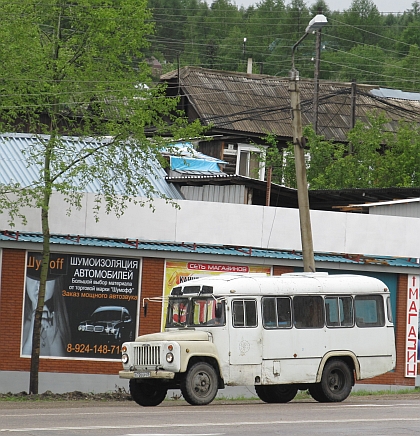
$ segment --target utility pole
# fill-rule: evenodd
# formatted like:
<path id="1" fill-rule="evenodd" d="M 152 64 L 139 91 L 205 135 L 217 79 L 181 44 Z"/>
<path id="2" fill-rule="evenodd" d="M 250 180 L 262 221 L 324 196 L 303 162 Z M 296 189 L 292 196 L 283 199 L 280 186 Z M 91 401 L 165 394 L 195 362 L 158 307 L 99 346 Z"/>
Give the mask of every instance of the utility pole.
<path id="1" fill-rule="evenodd" d="M 319 104 L 319 82 L 320 68 L 321 46 L 321 27 L 315 31 L 316 37 L 315 59 L 314 70 L 314 87 L 313 110 L 313 127 L 315 134 L 318 134 L 318 126 Z M 318 10 L 318 14 L 322 14 L 322 10 L 320 7 Z"/>
<path id="2" fill-rule="evenodd" d="M 299 73 L 295 67 L 294 57 L 297 46 L 308 36 L 309 32 L 317 31 L 322 27 L 327 24 L 327 18 L 321 14 L 317 14 L 310 22 L 305 31 L 305 34 L 294 45 L 292 49 L 292 68 L 290 72 L 289 83 L 289 89 L 291 101 L 292 116 L 293 138 L 297 188 L 299 214 L 301 237 L 302 249 L 304 272 L 315 272 L 315 265 L 310 214 L 308 188 L 307 183 L 305 155 L 305 141 L 303 137 L 303 133 L 301 113 L 299 82 Z"/>
<path id="3" fill-rule="evenodd" d="M 318 132 L 318 124 L 319 102 L 319 83 L 320 63 L 321 41 L 321 29 L 319 29 L 315 32 L 316 36 L 316 44 L 315 57 L 314 80 L 314 87 L 313 110 L 313 127 L 316 135 Z"/>
<path id="4" fill-rule="evenodd" d="M 242 52 L 243 56 L 243 60 L 244 64 L 246 61 L 246 57 L 245 59 L 246 53 L 246 43 L 247 39 L 245 36 L 243 39 L 243 48 Z M 246 70 L 246 63 L 245 65 L 245 72 Z"/>
<path id="5" fill-rule="evenodd" d="M 292 115 L 293 137 L 297 190 L 299 214 L 301 237 L 304 271 L 309 272 L 315 272 L 315 266 L 312 233 L 310 216 L 309 197 L 307 183 L 305 156 L 305 142 L 303 135 L 300 100 L 299 77 L 291 78 L 289 82 L 289 88 L 291 99 Z"/>
<path id="6" fill-rule="evenodd" d="M 357 90 L 356 79 L 352 79 L 351 88 L 351 99 L 350 120 L 350 129 L 352 129 L 355 127 L 356 119 L 356 100 Z M 348 150 L 349 154 L 353 154 L 354 150 L 353 145 L 350 141 L 348 145 Z"/>

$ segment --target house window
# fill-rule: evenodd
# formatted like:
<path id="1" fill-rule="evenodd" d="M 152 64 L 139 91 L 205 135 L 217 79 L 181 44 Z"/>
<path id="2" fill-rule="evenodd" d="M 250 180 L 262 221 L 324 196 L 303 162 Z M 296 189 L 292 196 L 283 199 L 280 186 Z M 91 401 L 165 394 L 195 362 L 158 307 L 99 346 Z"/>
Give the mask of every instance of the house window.
<path id="1" fill-rule="evenodd" d="M 249 177 L 255 179 L 264 180 L 264 172 L 263 151 L 259 148 L 243 144 L 238 144 L 238 150 L 236 166 L 236 174 Z"/>

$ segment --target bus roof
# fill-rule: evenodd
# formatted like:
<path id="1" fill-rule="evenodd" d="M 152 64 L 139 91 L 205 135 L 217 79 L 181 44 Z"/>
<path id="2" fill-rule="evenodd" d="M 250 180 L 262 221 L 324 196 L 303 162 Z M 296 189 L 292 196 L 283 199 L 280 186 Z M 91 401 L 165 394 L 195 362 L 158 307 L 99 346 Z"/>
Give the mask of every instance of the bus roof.
<path id="1" fill-rule="evenodd" d="M 317 273 L 290 273 L 277 276 L 265 276 L 248 274 L 240 275 L 225 274 L 209 277 L 205 277 L 183 283 L 172 289 L 171 295 L 187 295 L 211 294 L 215 296 L 242 295 L 246 296 L 255 295 L 275 295 L 314 294 L 368 294 L 389 292 L 387 286 L 381 281 L 375 278 L 366 276 L 349 274 L 330 274 L 318 271 Z"/>

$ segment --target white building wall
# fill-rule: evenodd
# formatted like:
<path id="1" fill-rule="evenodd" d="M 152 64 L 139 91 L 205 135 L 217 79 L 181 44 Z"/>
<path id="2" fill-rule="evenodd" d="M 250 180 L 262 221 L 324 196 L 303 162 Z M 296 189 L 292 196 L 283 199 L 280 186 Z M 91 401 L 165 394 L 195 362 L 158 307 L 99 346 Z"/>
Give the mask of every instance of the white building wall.
<path id="1" fill-rule="evenodd" d="M 100 221 L 96 222 L 92 212 L 94 204 L 94 194 L 86 194 L 82 210 L 74 210 L 70 216 L 66 215 L 67 206 L 58 194 L 53 197 L 50 212 L 51 224 L 50 229 L 52 233 L 124 239 L 155 240 L 159 241 L 233 245 L 285 250 L 301 250 L 298 210 L 294 209 L 208 202 L 178 201 L 179 210 L 161 200 L 157 200 L 153 203 L 155 211 L 148 207 L 129 204 L 125 214 L 119 219 L 113 214 L 101 214 Z M 326 252 L 419 258 L 420 236 L 420 218 L 319 211 L 312 211 L 311 216 L 314 247 L 315 252 Z M 41 232 L 40 212 L 30 208 L 26 213 L 28 220 L 27 226 L 18 225 L 12 230 Z M 0 229 L 4 230 L 11 229 L 7 222 L 7 217 L 4 213 L 0 218 Z"/>

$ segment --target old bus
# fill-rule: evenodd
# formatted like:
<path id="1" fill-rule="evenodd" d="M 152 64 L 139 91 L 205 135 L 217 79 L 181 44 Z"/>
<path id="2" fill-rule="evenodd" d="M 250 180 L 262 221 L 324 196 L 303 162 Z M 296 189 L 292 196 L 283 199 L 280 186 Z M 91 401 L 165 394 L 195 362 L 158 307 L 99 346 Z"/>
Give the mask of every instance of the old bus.
<path id="1" fill-rule="evenodd" d="M 282 403 L 291 401 L 299 390 L 308 390 L 314 399 L 321 402 L 339 402 L 347 398 L 356 380 L 369 378 L 393 370 L 396 358 L 394 331 L 390 301 L 390 293 L 385 284 L 374 278 L 356 275 L 330 275 L 326 273 L 292 273 L 279 276 L 234 276 L 226 275 L 189 281 L 173 288 L 168 299 L 166 327 L 164 332 L 139 336 L 135 341 L 123 343 L 122 358 L 123 369 L 119 374 L 121 378 L 129 379 L 130 392 L 134 400 L 141 406 L 156 406 L 164 400 L 168 389 L 180 389 L 185 400 L 192 405 L 210 404 L 219 390 L 227 386 L 255 386 L 256 393 L 262 401 L 269 403 Z"/>

